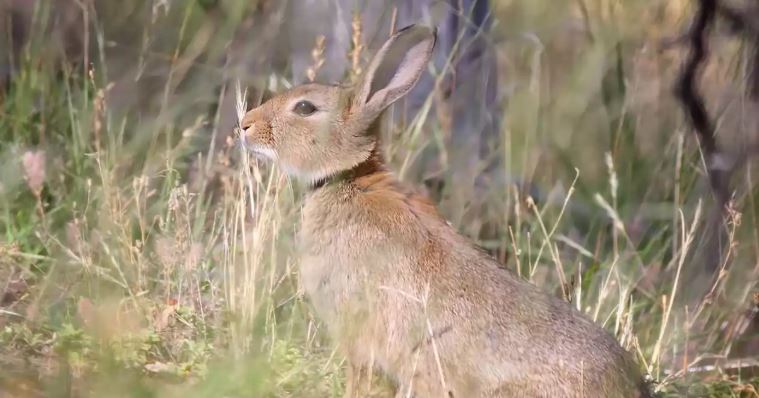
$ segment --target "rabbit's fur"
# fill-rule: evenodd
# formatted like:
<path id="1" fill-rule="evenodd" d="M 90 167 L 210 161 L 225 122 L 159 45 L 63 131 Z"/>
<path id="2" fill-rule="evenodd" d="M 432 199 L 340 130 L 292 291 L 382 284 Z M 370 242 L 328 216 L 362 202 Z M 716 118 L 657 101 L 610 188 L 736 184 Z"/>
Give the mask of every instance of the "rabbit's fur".
<path id="1" fill-rule="evenodd" d="M 378 146 L 379 120 L 383 110 L 410 91 L 426 66 L 435 43 L 435 30 L 413 25 L 393 35 L 379 51 L 356 88 L 311 84 L 292 88 L 247 113 L 242 123 L 244 143 L 251 151 L 275 161 L 291 175 L 305 181 L 311 188 L 304 205 L 301 235 L 302 257 L 300 275 L 306 294 L 349 361 L 346 397 L 364 397 L 371 368 L 381 370 L 398 385 L 397 397 L 638 397 L 649 396 L 636 365 L 611 335 L 563 301 L 545 293 L 500 265 L 450 226 L 428 200 L 402 185 L 384 165 Z M 302 105 L 307 100 L 313 107 Z"/>

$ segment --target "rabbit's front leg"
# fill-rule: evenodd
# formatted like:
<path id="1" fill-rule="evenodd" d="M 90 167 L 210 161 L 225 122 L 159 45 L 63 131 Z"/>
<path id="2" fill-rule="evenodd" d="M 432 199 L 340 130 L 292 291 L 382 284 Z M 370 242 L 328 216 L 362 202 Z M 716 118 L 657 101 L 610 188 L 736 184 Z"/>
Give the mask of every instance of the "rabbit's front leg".
<path id="1" fill-rule="evenodd" d="M 370 378 L 371 372 L 368 366 L 352 362 L 349 361 L 346 371 L 346 388 L 344 398 L 360 398 L 367 397 L 370 390 L 371 382 Z"/>

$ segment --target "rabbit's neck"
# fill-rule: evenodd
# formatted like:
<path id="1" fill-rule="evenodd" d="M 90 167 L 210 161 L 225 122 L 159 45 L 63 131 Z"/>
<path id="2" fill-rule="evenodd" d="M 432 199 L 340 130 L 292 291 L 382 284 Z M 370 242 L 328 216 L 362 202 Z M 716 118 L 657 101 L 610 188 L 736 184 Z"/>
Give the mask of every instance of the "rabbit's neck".
<path id="1" fill-rule="evenodd" d="M 361 181 L 372 180 L 379 176 L 390 176 L 385 165 L 384 160 L 377 147 L 371 151 L 368 158 L 351 169 L 343 171 L 316 181 L 309 187 L 311 192 L 317 191 L 321 189 L 335 184 L 344 183 L 360 183 Z"/>

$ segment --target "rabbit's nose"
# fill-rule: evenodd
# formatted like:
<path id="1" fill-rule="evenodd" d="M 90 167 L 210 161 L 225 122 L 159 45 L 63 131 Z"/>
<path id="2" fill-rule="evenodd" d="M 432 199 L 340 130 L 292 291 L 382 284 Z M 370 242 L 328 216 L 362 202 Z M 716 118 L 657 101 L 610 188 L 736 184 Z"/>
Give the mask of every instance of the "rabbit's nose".
<path id="1" fill-rule="evenodd" d="M 248 112 L 243 118 L 240 124 L 241 133 L 240 136 L 240 140 L 243 145 L 249 143 L 251 137 L 255 130 L 255 121 L 254 117 L 253 112 Z"/>
<path id="2" fill-rule="evenodd" d="M 255 121 L 253 112 L 248 112 L 243 118 L 240 124 L 240 126 L 243 131 L 247 131 L 250 127 L 252 127 Z"/>
<path id="3" fill-rule="evenodd" d="M 251 123 L 247 125 L 241 125 L 241 132 L 238 139 L 239 141 L 244 147 L 250 144 L 253 135 L 255 130 L 255 123 Z"/>

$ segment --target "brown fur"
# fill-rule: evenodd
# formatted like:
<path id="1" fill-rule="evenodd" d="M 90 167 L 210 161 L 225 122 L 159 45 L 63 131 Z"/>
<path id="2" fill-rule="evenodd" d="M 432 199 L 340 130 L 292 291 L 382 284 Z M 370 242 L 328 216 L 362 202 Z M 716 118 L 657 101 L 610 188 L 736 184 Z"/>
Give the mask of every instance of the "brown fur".
<path id="1" fill-rule="evenodd" d="M 504 268 L 448 225 L 428 199 L 403 186 L 384 165 L 378 146 L 378 120 L 383 110 L 413 87 L 426 64 L 434 42 L 434 32 L 424 27 L 412 27 L 393 35 L 369 67 L 363 81 L 356 89 L 312 84 L 294 88 L 249 112 L 244 119 L 245 142 L 257 153 L 274 158 L 284 169 L 314 186 L 304 205 L 300 242 L 302 253 L 300 278 L 315 309 L 347 357 L 349 364 L 346 397 L 364 397 L 370 368 L 379 369 L 395 381 L 399 397 L 625 397 L 648 396 L 636 365 L 611 335 L 562 300 L 549 295 Z M 306 117 L 291 112 L 293 104 L 305 99 L 315 104 L 320 111 Z"/>

